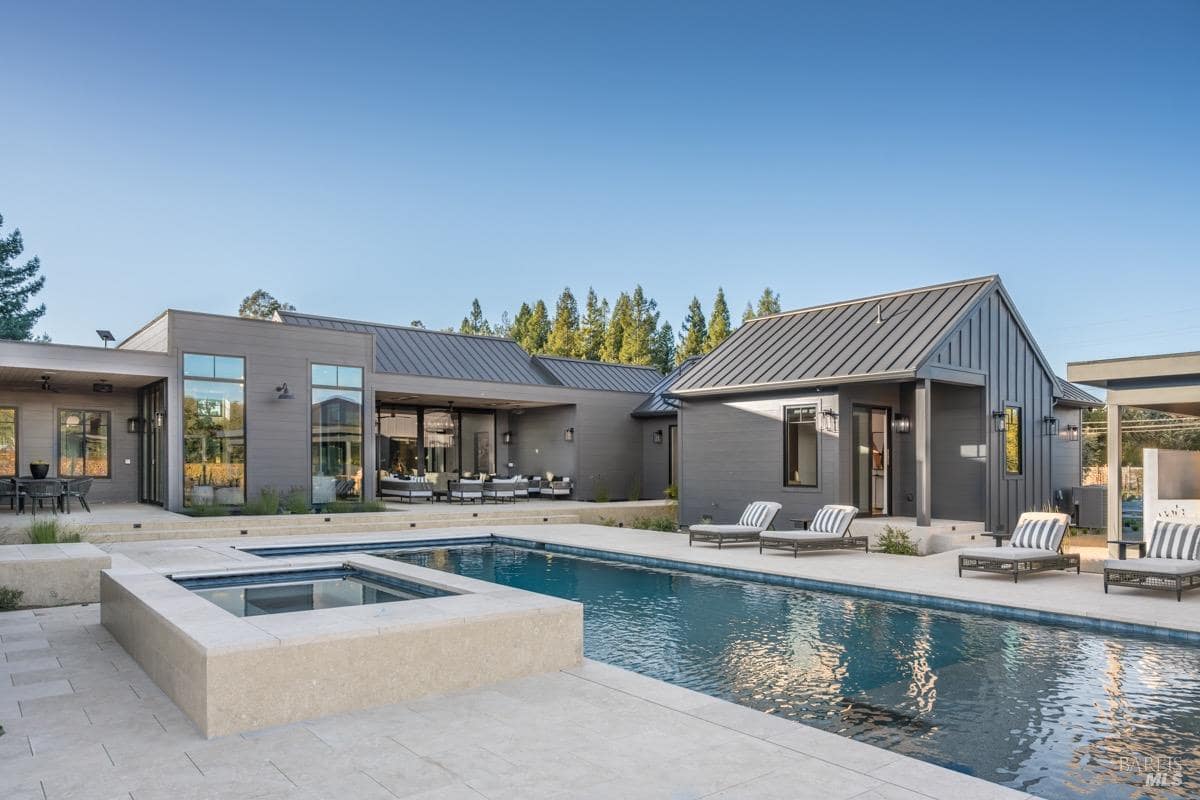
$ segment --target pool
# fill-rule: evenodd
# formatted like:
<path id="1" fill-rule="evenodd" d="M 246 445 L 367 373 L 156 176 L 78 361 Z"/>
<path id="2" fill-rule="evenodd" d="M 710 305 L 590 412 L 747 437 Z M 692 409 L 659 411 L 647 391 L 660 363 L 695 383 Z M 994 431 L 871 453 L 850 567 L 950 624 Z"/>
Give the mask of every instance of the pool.
<path id="1" fill-rule="evenodd" d="M 1185 798 L 1200 795 L 1200 653 L 1195 645 L 906 605 L 900 603 L 641 566 L 506 545 L 478 544 L 391 552 L 386 557 L 584 603 L 586 656 L 1047 798 Z"/>
<path id="2" fill-rule="evenodd" d="M 446 595 L 450 593 L 429 586 L 352 568 L 326 568 L 319 569 L 175 578 L 175 582 L 201 596 L 235 616 L 242 617 L 401 601 Z"/>

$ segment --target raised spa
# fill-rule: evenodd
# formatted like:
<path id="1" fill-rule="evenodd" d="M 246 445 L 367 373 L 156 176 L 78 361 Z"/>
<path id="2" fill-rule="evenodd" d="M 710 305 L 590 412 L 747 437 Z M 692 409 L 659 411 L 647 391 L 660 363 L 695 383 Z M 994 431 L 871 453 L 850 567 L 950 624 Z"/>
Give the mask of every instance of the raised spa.
<path id="1" fill-rule="evenodd" d="M 333 568 L 281 571 L 247 574 L 182 577 L 175 578 L 176 583 L 194 592 L 235 616 L 242 617 L 384 603 L 449 596 L 453 593 L 432 586 L 377 573 L 345 567 Z"/>

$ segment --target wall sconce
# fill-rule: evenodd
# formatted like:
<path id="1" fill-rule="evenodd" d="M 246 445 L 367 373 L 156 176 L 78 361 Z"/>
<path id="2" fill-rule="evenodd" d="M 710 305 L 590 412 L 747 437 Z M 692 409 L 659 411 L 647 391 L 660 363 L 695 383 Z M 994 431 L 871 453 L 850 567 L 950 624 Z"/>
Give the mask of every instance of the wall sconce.
<path id="1" fill-rule="evenodd" d="M 1080 437 L 1080 426 L 1076 425 L 1067 425 L 1062 433 L 1067 441 L 1077 441 Z"/>
<path id="2" fill-rule="evenodd" d="M 573 427 L 565 428 L 564 435 L 564 440 L 568 442 L 574 442 L 575 429 Z"/>
<path id="3" fill-rule="evenodd" d="M 821 411 L 822 418 L 824 423 L 823 427 L 826 432 L 837 432 L 838 413 L 830 408 L 826 408 Z"/>
<path id="4" fill-rule="evenodd" d="M 899 434 L 907 434 L 911 432 L 911 418 L 905 414 L 898 413 L 893 416 L 892 427 L 893 431 Z"/>
<path id="5" fill-rule="evenodd" d="M 505 431 L 502 435 L 502 439 L 503 443 L 507 445 L 512 443 L 512 435 L 511 431 Z"/>
<path id="6" fill-rule="evenodd" d="M 995 411 L 991 414 L 995 432 L 1002 433 L 1006 430 L 1006 415 L 1004 411 Z"/>
<path id="7" fill-rule="evenodd" d="M 654 431 L 653 438 L 653 443 L 658 444 L 662 444 L 663 440 L 663 431 L 660 429 Z"/>
<path id="8" fill-rule="evenodd" d="M 1043 434 L 1046 436 L 1053 436 L 1057 434 L 1058 424 L 1058 418 L 1048 415 L 1043 417 Z"/>
<path id="9" fill-rule="evenodd" d="M 275 387 L 275 391 L 279 394 L 277 399 L 282 400 L 287 400 L 294 399 L 294 395 L 290 391 L 287 382 L 283 382 L 282 385 Z"/>
<path id="10" fill-rule="evenodd" d="M 132 417 L 127 419 L 127 431 L 132 434 L 142 433 L 144 421 L 141 417 Z"/>

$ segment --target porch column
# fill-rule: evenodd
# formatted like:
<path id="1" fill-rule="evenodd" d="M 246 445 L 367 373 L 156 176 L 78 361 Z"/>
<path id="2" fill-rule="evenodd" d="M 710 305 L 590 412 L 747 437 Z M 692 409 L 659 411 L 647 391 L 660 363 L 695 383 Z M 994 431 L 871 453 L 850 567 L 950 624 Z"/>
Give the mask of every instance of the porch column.
<path id="1" fill-rule="evenodd" d="M 915 454 L 915 517 L 917 526 L 929 526 L 931 522 L 931 383 L 929 379 L 917 380 L 915 388 L 913 431 Z"/>
<path id="2" fill-rule="evenodd" d="M 1116 404 L 1109 404 L 1106 409 L 1107 421 L 1107 484 L 1106 512 L 1108 540 L 1121 538 L 1122 529 L 1121 482 L 1121 413 L 1123 406 Z"/>

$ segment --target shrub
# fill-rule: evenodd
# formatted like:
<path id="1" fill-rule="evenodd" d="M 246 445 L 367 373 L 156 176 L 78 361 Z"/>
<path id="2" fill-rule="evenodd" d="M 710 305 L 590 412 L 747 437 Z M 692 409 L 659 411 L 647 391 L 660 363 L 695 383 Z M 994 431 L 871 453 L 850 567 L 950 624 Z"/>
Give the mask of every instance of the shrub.
<path id="1" fill-rule="evenodd" d="M 0 586 L 0 612 L 14 610 L 19 607 L 24 591 L 4 586 Z"/>
<path id="2" fill-rule="evenodd" d="M 374 500 L 361 502 L 340 500 L 327 503 L 322 507 L 322 512 L 335 514 L 342 513 L 350 513 L 383 512 L 387 510 L 386 504 L 378 500 Z"/>
<path id="3" fill-rule="evenodd" d="M 280 505 L 280 497 L 278 491 L 272 488 L 262 488 L 259 497 L 251 500 L 242 506 L 242 515 L 275 515 L 279 513 Z"/>
<path id="4" fill-rule="evenodd" d="M 609 492 L 607 486 L 601 482 L 596 482 L 594 489 L 594 501 L 600 503 L 609 502 L 610 498 Z"/>
<path id="5" fill-rule="evenodd" d="M 306 491 L 299 487 L 293 487 L 286 496 L 284 500 L 284 506 L 287 511 L 292 514 L 308 514 L 311 510 Z"/>
<path id="6" fill-rule="evenodd" d="M 673 517 L 667 516 L 649 516 L 647 517 L 636 517 L 630 522 L 630 527 L 646 530 L 665 532 L 676 532 L 678 527 L 676 521 Z"/>
<path id="7" fill-rule="evenodd" d="M 664 494 L 667 499 L 674 500 L 678 500 L 678 486 L 674 484 L 671 484 L 666 487 Z"/>
<path id="8" fill-rule="evenodd" d="M 628 499 L 632 501 L 636 501 L 641 499 L 641 480 L 635 477 L 631 483 Z"/>
<path id="9" fill-rule="evenodd" d="M 896 528 L 890 525 L 885 527 L 883 534 L 879 538 L 877 550 L 887 554 L 915 556 L 919 554 L 917 544 L 910 539 L 908 530 Z"/>
<path id="10" fill-rule="evenodd" d="M 63 524 L 56 518 L 33 520 L 29 529 L 29 539 L 31 544 L 47 544 L 81 542 L 81 537 L 78 529 L 71 528 Z"/>

